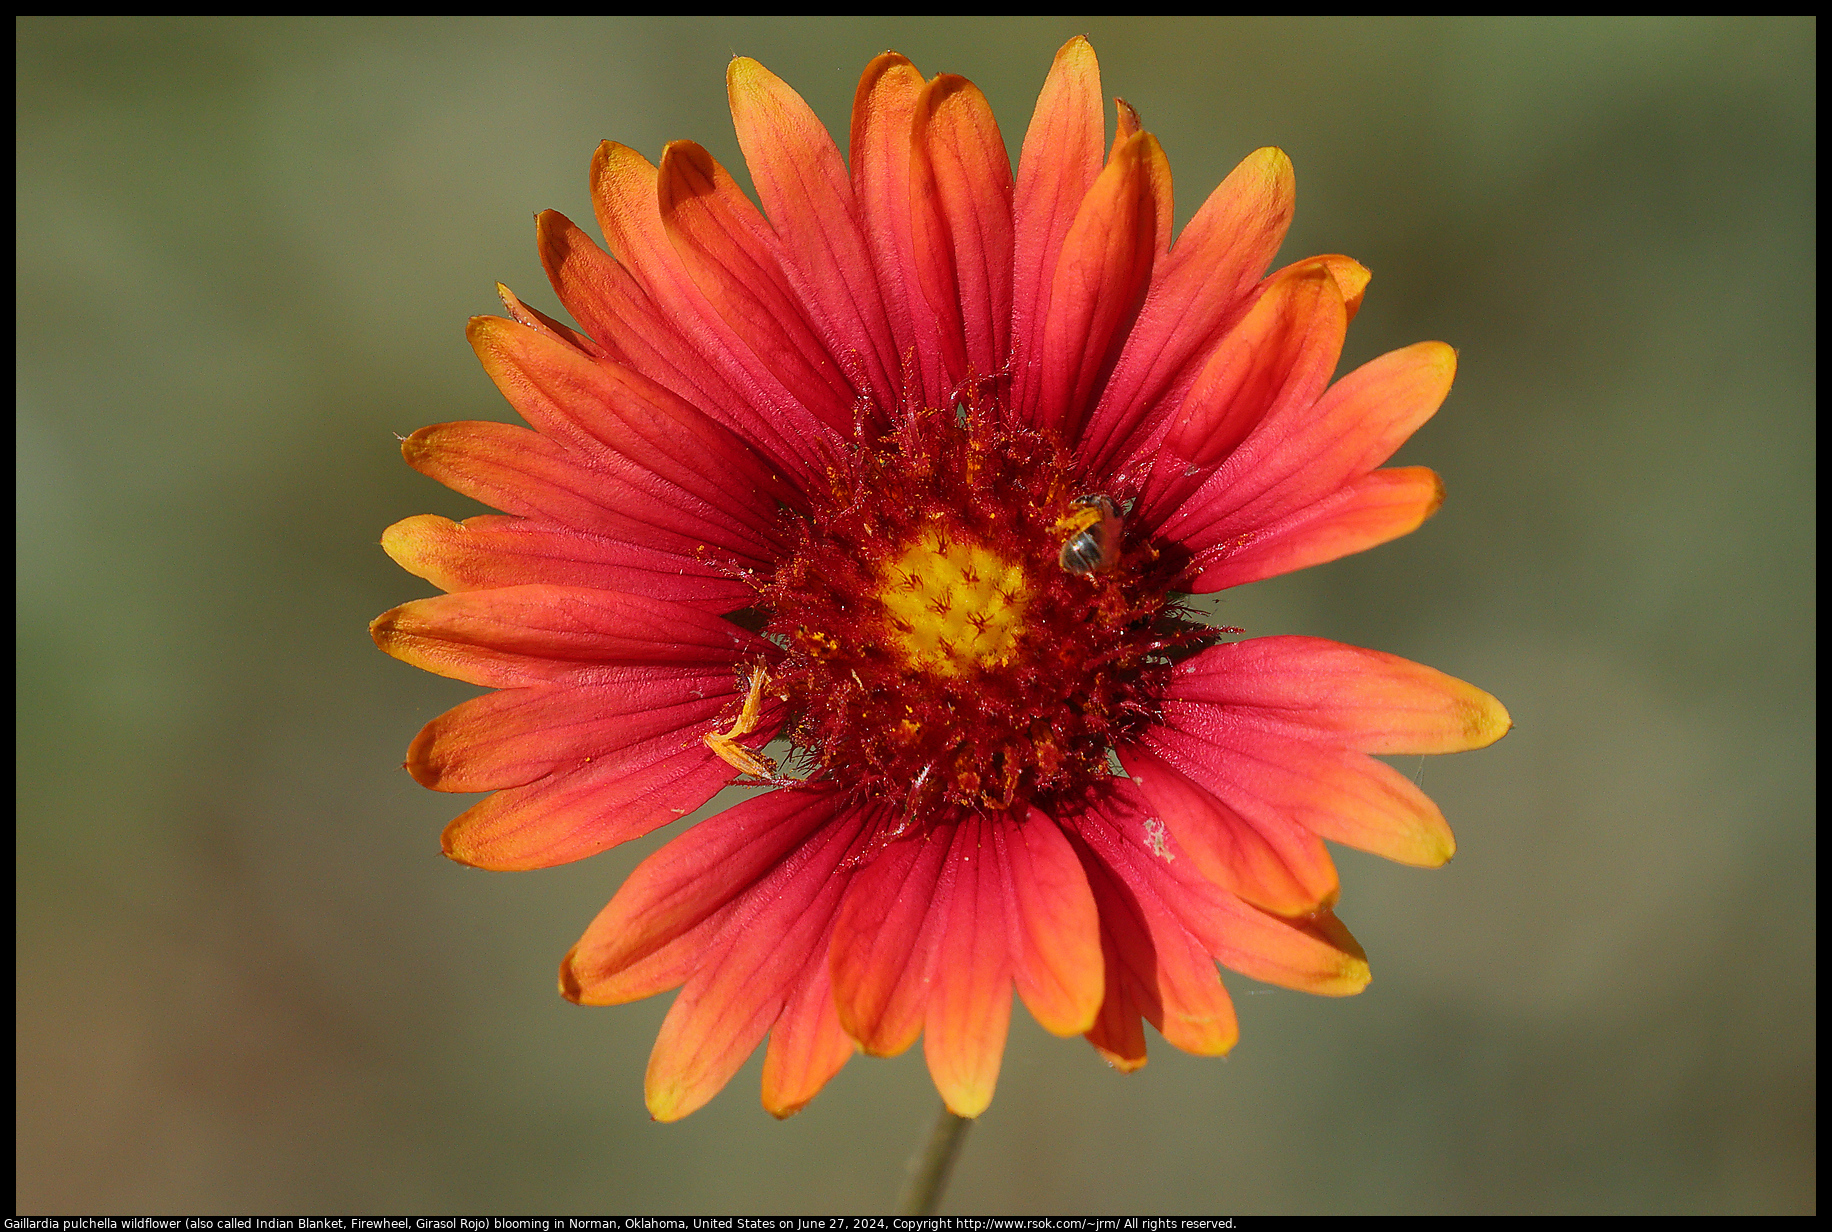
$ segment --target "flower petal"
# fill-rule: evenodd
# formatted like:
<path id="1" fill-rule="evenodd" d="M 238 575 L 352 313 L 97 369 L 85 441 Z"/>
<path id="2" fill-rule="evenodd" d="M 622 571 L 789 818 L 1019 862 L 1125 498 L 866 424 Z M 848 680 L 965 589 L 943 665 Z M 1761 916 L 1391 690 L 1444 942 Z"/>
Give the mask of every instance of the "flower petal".
<path id="1" fill-rule="evenodd" d="M 1013 927 L 1010 945 L 1018 991 L 1029 1011 L 1046 1030 L 1065 1037 L 1087 1031 L 1099 1008 L 1104 986 L 1097 910 L 1077 856 L 1055 820 L 1033 808 L 1023 823 L 993 828 L 994 849 L 1006 872 L 1007 918 Z"/>
<path id="2" fill-rule="evenodd" d="M 1081 447 L 1082 456 L 1094 469 L 1108 469 L 1138 446 L 1135 437 L 1148 430 L 1159 407 L 1176 403 L 1176 394 L 1195 377 L 1201 359 L 1247 309 L 1255 286 L 1281 244 L 1293 210 L 1294 182 L 1290 161 L 1281 150 L 1266 148 L 1251 154 L 1216 188 L 1159 265 L 1138 320 L 1090 418 Z"/>
<path id="3" fill-rule="evenodd" d="M 1162 438 L 1146 451 L 1151 470 L 1133 515 L 1146 525 L 1155 525 L 1177 510 L 1259 425 L 1313 405 L 1327 386 L 1341 352 L 1348 322 L 1338 284 L 1324 267 L 1300 266 L 1273 280 L 1248 313 L 1221 341 L 1170 419 Z"/>
<path id="4" fill-rule="evenodd" d="M 658 1033 L 645 1078 L 646 1102 L 656 1120 L 675 1121 L 701 1107 L 726 1084 L 782 1013 L 810 965 L 824 958 L 836 911 L 849 878 L 839 867 L 855 846 L 862 815 L 849 810 L 819 829 L 791 859 L 778 863 L 747 894 L 676 999 Z"/>
<path id="5" fill-rule="evenodd" d="M 606 537 L 646 542 L 661 549 L 693 555 L 712 549 L 758 567 L 773 565 L 778 553 L 765 538 L 744 521 L 664 483 L 640 467 L 587 457 L 540 433 L 503 423 L 473 421 L 435 425 L 420 429 L 402 443 L 402 452 L 409 464 L 448 487 L 513 514 L 532 517 Z"/>
<path id="6" fill-rule="evenodd" d="M 1364 989 L 1369 979 L 1365 954 L 1327 910 L 1302 919 L 1287 919 L 1252 907 L 1208 880 L 1176 843 L 1175 837 L 1151 830 L 1152 814 L 1132 783 L 1116 779 L 1109 794 L 1083 818 L 1078 830 L 1098 857 L 1142 899 L 1149 890 L 1221 965 L 1260 981 L 1323 995 L 1351 995 Z"/>
<path id="7" fill-rule="evenodd" d="M 900 356 L 872 265 L 847 169 L 831 137 L 801 96 L 755 60 L 736 56 L 728 67 L 728 96 L 737 136 L 760 200 L 778 236 L 784 273 L 824 326 L 838 357 L 862 364 L 862 387 L 871 388 L 882 406 L 893 408 L 901 385 Z"/>
<path id="8" fill-rule="evenodd" d="M 755 590 L 748 582 L 706 560 L 575 530 L 534 519 L 493 515 L 474 517 L 462 523 L 430 513 L 409 518 L 390 526 L 381 539 L 383 548 L 400 566 L 449 592 L 490 589 L 527 584 L 548 584 L 628 592 L 681 603 L 713 613 L 732 612 L 755 600 Z"/>
<path id="9" fill-rule="evenodd" d="M 921 833 L 886 845 L 852 880 L 835 924 L 830 962 L 837 1010 L 843 1028 L 869 1054 L 892 1057 L 907 1049 L 920 1035 L 937 957 L 939 924 L 945 923 L 945 911 L 934 910 L 943 893 L 940 884 L 957 824 L 943 820 L 924 828 Z"/>
<path id="10" fill-rule="evenodd" d="M 762 460 L 729 431 L 669 391 L 621 364 L 596 361 L 551 336 L 499 318 L 474 317 L 467 333 L 485 369 L 512 404 L 542 432 L 565 441 L 606 470 L 618 471 L 622 459 L 721 513 L 759 529 L 772 526 L 781 489 Z"/>
<path id="11" fill-rule="evenodd" d="M 501 872 L 551 867 L 585 858 L 674 821 L 702 805 L 733 778 L 732 768 L 708 749 L 701 739 L 710 726 L 701 718 L 568 770 L 563 770 L 526 785 L 499 791 L 451 821 L 441 838 L 444 853 L 456 862 Z M 771 738 L 782 716 L 767 711 L 757 739 L 759 745 Z"/>
<path id="12" fill-rule="evenodd" d="M 820 946 L 810 956 L 771 1032 L 762 1072 L 761 1094 L 764 1108 L 779 1119 L 795 1114 L 812 1099 L 859 1049 L 841 1026 L 835 1007 L 826 946 Z"/>
<path id="13" fill-rule="evenodd" d="M 1143 301 L 1157 254 L 1157 191 L 1168 174 L 1153 174 L 1165 161 L 1155 136 L 1138 132 L 1116 151 L 1085 197 L 1064 240 L 1050 286 L 1047 314 L 1041 324 L 1039 398 L 1028 419 L 1071 440 L 1078 436 L 1087 411 L 1112 367 Z"/>
<path id="14" fill-rule="evenodd" d="M 741 656 L 761 654 L 768 644 L 753 634 L 718 617 L 679 605 L 641 596 L 575 587 L 528 585 L 439 596 L 407 603 L 377 618 L 370 627 L 374 640 L 383 651 L 425 670 L 480 685 L 502 687 L 544 683 L 604 683 L 616 679 L 618 668 L 670 663 L 710 666 L 734 664 Z"/>
<path id="15" fill-rule="evenodd" d="M 560 300 L 615 361 L 622 362 L 734 430 L 784 474 L 804 480 L 808 477 L 794 448 L 760 413 L 750 399 L 704 360 L 697 348 L 667 323 L 668 315 L 654 303 L 633 275 L 562 214 L 549 210 L 537 216 L 537 239 L 544 268 Z"/>
<path id="16" fill-rule="evenodd" d="M 1285 916 L 1301 915 L 1335 903 L 1339 892 L 1337 873 L 1326 849 L 1316 835 L 1282 814 L 1264 811 L 1243 815 L 1195 784 L 1166 761 L 1135 745 L 1120 749 L 1120 759 L 1142 794 L 1206 877 L 1254 906 Z"/>
<path id="17" fill-rule="evenodd" d="M 1512 723 L 1505 708 L 1488 693 L 1431 668 L 1389 654 L 1311 637 L 1277 636 L 1214 646 L 1176 666 L 1165 694 L 1174 702 L 1206 703 L 1220 709 L 1209 717 L 1191 715 L 1204 733 L 1225 722 L 1286 732 L 1373 754 L 1436 754 L 1486 747 L 1508 731 Z"/>
<path id="18" fill-rule="evenodd" d="M 1439 509 L 1445 496 L 1441 479 L 1427 467 L 1376 469 L 1329 496 L 1291 514 L 1278 522 L 1197 552 L 1187 573 L 1192 593 L 1208 593 L 1299 570 L 1372 548 L 1412 532 Z"/>
<path id="19" fill-rule="evenodd" d="M 937 927 L 936 956 L 923 1024 L 925 1060 L 944 1103 L 956 1115 L 975 1118 L 989 1105 L 996 1085 L 1011 1013 L 1013 970 L 1010 948 L 1004 942 L 1017 925 L 1009 919 L 1011 906 L 993 832 L 1003 821 L 974 815 L 959 823 L 929 912 Z"/>
<path id="20" fill-rule="evenodd" d="M 965 78 L 945 73 L 928 82 L 916 104 L 911 164 L 914 257 L 923 294 L 939 320 L 946 367 L 954 382 L 972 374 L 984 378 L 1003 372 L 1009 359 L 1013 277 L 1012 178 L 1009 159 L 990 107 L 981 91 Z"/>
<path id="21" fill-rule="evenodd" d="M 817 335 L 780 265 L 775 233 L 723 167 L 695 142 L 678 141 L 668 144 L 659 169 L 658 192 L 662 221 L 684 269 L 708 304 L 749 354 L 746 366 L 779 382 L 796 400 L 836 428 L 850 428 L 857 394 L 821 337 Z"/>
<path id="22" fill-rule="evenodd" d="M 841 816 L 850 816 L 841 794 L 812 785 L 804 789 L 778 790 L 745 800 L 691 827 L 640 863 L 571 949 L 562 966 L 562 986 L 568 998 L 581 1004 L 616 1004 L 638 999 L 675 985 L 655 983 L 652 959 L 739 902 L 786 864 L 807 865 L 819 843 L 818 836 Z"/>
<path id="23" fill-rule="evenodd" d="M 625 669 L 614 683 L 565 687 L 537 686 L 500 690 L 469 700 L 428 723 L 409 748 L 405 767 L 422 786 L 441 791 L 474 792 L 521 786 L 566 769 L 582 768 L 598 758 L 617 755 L 639 742 L 681 730 L 710 730 L 735 694 L 730 669 L 689 674 L 677 666 Z"/>
<path id="24" fill-rule="evenodd" d="M 1312 406 L 1288 403 L 1266 417 L 1217 472 L 1163 525 L 1163 534 L 1194 552 L 1235 539 L 1330 497 L 1380 466 L 1438 408 L 1449 391 L 1455 368 L 1455 353 L 1442 343 L 1422 343 L 1378 357 L 1337 382 Z"/>
<path id="25" fill-rule="evenodd" d="M 1252 818 L 1257 828 L 1296 823 L 1314 834 L 1413 865 L 1433 868 L 1446 862 L 1456 849 L 1451 832 L 1437 806 L 1399 772 L 1365 754 L 1279 733 L 1214 723 L 1213 709 L 1203 704 L 1176 703 L 1166 706 L 1164 726 L 1148 732 L 1144 739 L 1240 815 Z M 1212 740 L 1192 735 L 1188 729 L 1204 725 L 1216 733 Z"/>
<path id="26" fill-rule="evenodd" d="M 1238 1040 L 1238 1021 L 1211 954 L 1161 897 L 1162 883 L 1140 872 L 1137 851 L 1127 848 L 1111 824 L 1095 818 L 1080 825 L 1080 855 L 1100 911 L 1107 989 L 1099 1017 L 1086 1037 L 1114 1067 L 1130 1073 L 1146 1064 L 1147 1056 L 1140 1018 L 1150 1022 L 1174 1046 L 1197 1055 L 1224 1056 Z"/>
<path id="27" fill-rule="evenodd" d="M 912 139 L 917 105 L 926 86 L 921 75 L 905 57 L 888 51 L 870 62 L 861 77 L 853 103 L 850 142 L 852 183 L 866 240 L 896 342 L 900 376 L 912 375 L 920 381 L 919 395 L 923 405 L 939 407 L 951 384 L 943 369 L 939 325 L 924 296 L 916 272 L 911 189 Z"/>
<path id="28" fill-rule="evenodd" d="M 1020 420 L 1029 421 L 1041 386 L 1040 354 L 1044 326 L 1049 313 L 1050 293 L 1063 243 L 1083 201 L 1101 170 L 1104 133 L 1099 69 L 1093 50 L 1085 37 L 1075 36 L 1059 50 L 1041 92 L 1024 141 L 1016 182 L 1014 226 L 1014 288 L 1012 409 Z"/>
<path id="29" fill-rule="evenodd" d="M 818 490 L 817 481 L 833 454 L 833 435 L 819 411 L 835 412 L 831 405 L 808 408 L 759 363 L 752 352 L 699 291 L 668 234 L 659 205 L 659 170 L 636 152 L 613 142 L 604 142 L 593 159 L 594 208 L 605 235 L 648 296 L 689 343 L 698 362 L 712 367 L 721 381 L 731 386 L 742 400 L 741 418 L 730 423 L 747 440 L 764 442 L 770 459 L 800 478 L 805 489 Z M 849 406 L 840 427 L 850 427 Z"/>

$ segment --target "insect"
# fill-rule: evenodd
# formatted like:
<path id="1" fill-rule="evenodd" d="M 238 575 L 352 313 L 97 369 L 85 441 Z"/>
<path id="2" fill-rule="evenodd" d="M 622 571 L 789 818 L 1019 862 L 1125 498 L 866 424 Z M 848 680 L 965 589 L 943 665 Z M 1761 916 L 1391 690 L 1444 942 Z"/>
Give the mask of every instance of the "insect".
<path id="1" fill-rule="evenodd" d="M 742 774 L 773 782 L 776 778 L 776 766 L 772 760 L 738 743 L 738 737 L 750 734 L 758 725 L 762 699 L 767 682 L 767 672 L 759 665 L 751 676 L 745 702 L 730 730 L 724 733 L 707 733 L 701 738 L 708 748 Z"/>
<path id="2" fill-rule="evenodd" d="M 1059 554 L 1059 563 L 1066 572 L 1084 575 L 1109 570 L 1118 562 L 1124 522 L 1115 503 L 1107 495 L 1091 494 L 1074 498 L 1070 512 L 1057 522 L 1056 531 L 1066 536 Z"/>

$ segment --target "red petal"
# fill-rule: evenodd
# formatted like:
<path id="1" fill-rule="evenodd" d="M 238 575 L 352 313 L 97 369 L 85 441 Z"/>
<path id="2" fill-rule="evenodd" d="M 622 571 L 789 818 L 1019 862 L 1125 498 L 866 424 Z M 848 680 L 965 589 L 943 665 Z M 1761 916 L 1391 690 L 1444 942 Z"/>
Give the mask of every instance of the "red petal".
<path id="1" fill-rule="evenodd" d="M 1440 811 L 1418 788 L 1392 768 L 1361 753 L 1284 734 L 1217 722 L 1215 709 L 1204 704 L 1174 703 L 1166 707 L 1165 725 L 1148 731 L 1145 738 L 1235 811 L 1252 819 L 1257 828 L 1294 823 L 1318 835 L 1411 864 L 1435 868 L 1454 854 L 1454 839 Z M 1208 727 L 1216 733 L 1210 740 L 1189 734 L 1189 727 Z"/>
<path id="2" fill-rule="evenodd" d="M 1077 856 L 1055 820 L 1033 808 L 1022 825 L 1000 825 L 992 831 L 997 853 L 1009 879 L 1007 916 L 1012 926 L 1010 948 L 1018 991 L 1029 1011 L 1045 1029 L 1064 1037 L 1088 1031 L 1100 1004 L 1104 986 L 1098 918 L 1095 904 Z"/>
<path id="3" fill-rule="evenodd" d="M 774 565 L 778 550 L 744 520 L 656 481 L 652 475 L 627 463 L 615 470 L 537 432 L 507 424 L 475 421 L 426 426 L 403 442 L 403 455 L 410 465 L 447 486 L 510 513 L 538 518 L 590 533 L 651 544 L 663 550 L 693 554 L 712 548 L 755 566 Z"/>
<path id="4" fill-rule="evenodd" d="M 1064 240 L 1102 166 L 1103 122 L 1099 71 L 1094 53 L 1086 38 L 1077 35 L 1058 51 L 1033 113 L 1020 160 L 1015 193 L 1013 359 L 1012 409 L 1021 420 L 1030 420 L 1040 388 L 1042 337 L 1050 306 L 1050 294 Z"/>
<path id="5" fill-rule="evenodd" d="M 567 955 L 562 976 L 569 998 L 583 1004 L 614 1004 L 644 997 L 673 985 L 654 983 L 645 964 L 764 883 L 785 864 L 806 865 L 819 845 L 816 837 L 846 811 L 840 794 L 812 786 L 800 789 L 772 791 L 744 801 L 689 828 L 639 864 Z"/>
<path id="6" fill-rule="evenodd" d="M 728 174 L 701 146 L 685 140 L 667 146 L 659 171 L 658 192 L 663 225 L 688 276 L 743 349 L 734 351 L 754 375 L 778 381 L 796 400 L 836 428 L 849 429 L 854 415 L 855 390 L 809 322 L 775 255 L 776 237 L 761 215 Z"/>
<path id="7" fill-rule="evenodd" d="M 700 1107 L 722 1088 L 780 1016 L 811 962 L 819 962 L 827 949 L 833 918 L 849 878 L 838 868 L 854 848 L 860 827 L 860 814 L 849 811 L 820 828 L 791 859 L 779 863 L 747 893 L 670 1009 L 655 1042 L 644 1083 L 649 1112 L 659 1121 L 675 1121 Z"/>
<path id="8" fill-rule="evenodd" d="M 1281 150 L 1263 149 L 1246 158 L 1210 196 L 1160 264 L 1140 315 L 1085 431 L 1081 455 L 1097 470 L 1108 469 L 1133 450 L 1160 405 L 1175 405 L 1175 395 L 1195 377 L 1199 361 L 1247 307 L 1257 282 L 1278 250 L 1293 211 L 1294 185 L 1290 162 Z"/>
<path id="9" fill-rule="evenodd" d="M 1484 747 L 1500 738 L 1511 726 L 1506 710 L 1488 693 L 1429 667 L 1388 654 L 1316 638 L 1281 635 L 1212 647 L 1176 666 L 1167 693 L 1170 699 L 1220 706 L 1225 714 L 1199 721 L 1207 725 L 1227 721 L 1316 738 L 1371 754 L 1443 754 Z"/>
<path id="10" fill-rule="evenodd" d="M 1220 342 L 1169 421 L 1162 439 L 1146 451 L 1153 467 L 1134 515 L 1149 526 L 1174 513 L 1260 424 L 1313 405 L 1326 388 L 1340 355 L 1348 322 L 1338 285 L 1323 267 L 1303 266 L 1273 280 L 1242 321 Z"/>
<path id="11" fill-rule="evenodd" d="M 385 530 L 381 546 L 400 566 L 449 592 L 490 589 L 529 584 L 546 584 L 628 592 L 686 604 L 708 612 L 725 613 L 744 607 L 755 598 L 755 588 L 729 571 L 702 559 L 578 531 L 532 519 L 489 515 L 472 518 L 460 523 L 430 513 L 405 519 Z"/>
<path id="12" fill-rule="evenodd" d="M 883 406 L 895 409 L 901 384 L 901 361 L 872 265 L 847 169 L 833 140 L 800 95 L 754 60 L 738 56 L 728 66 L 728 95 L 738 139 L 764 210 L 773 222 L 785 274 L 822 323 L 838 355 L 863 365 L 861 384 L 872 389 Z"/>
<path id="13" fill-rule="evenodd" d="M 562 687 L 540 686 L 500 690 L 468 701 L 428 723 L 410 747 L 405 766 L 421 785 L 440 791 L 477 792 L 525 785 L 550 774 L 581 768 L 599 758 L 618 756 L 641 742 L 680 730 L 710 730 L 735 695 L 730 669 L 690 674 L 677 667 L 624 669 L 615 683 Z"/>
<path id="14" fill-rule="evenodd" d="M 595 156 L 592 173 L 595 209 L 604 234 L 650 298 L 697 353 L 698 362 L 712 367 L 720 380 L 732 386 L 744 402 L 743 420 L 731 423 L 746 440 L 762 442 L 773 461 L 801 478 L 804 487 L 816 487 L 832 452 L 832 434 L 818 414 L 824 408 L 808 408 L 761 366 L 738 335 L 723 321 L 694 284 L 663 223 L 658 199 L 659 172 L 636 152 L 613 142 L 604 142 Z M 851 426 L 849 406 L 842 427 Z"/>
<path id="15" fill-rule="evenodd" d="M 1164 535 L 1196 551 L 1266 528 L 1351 484 L 1380 466 L 1437 408 L 1448 393 L 1455 368 L 1455 353 L 1442 343 L 1423 343 L 1378 357 L 1336 383 L 1314 406 L 1287 404 L 1266 419 L 1199 491 L 1164 523 Z"/>
<path id="16" fill-rule="evenodd" d="M 925 1060 L 946 1106 L 958 1116 L 975 1117 L 989 1106 L 996 1084 L 1011 1012 L 1013 968 L 1008 939 L 1017 925 L 1010 918 L 1010 901 L 993 830 L 1003 823 L 975 815 L 957 826 L 930 912 L 937 936 L 935 965 L 923 1023 Z"/>
<path id="17" fill-rule="evenodd" d="M 603 470 L 628 474 L 632 485 L 651 487 L 680 502 L 680 493 L 760 530 L 774 524 L 778 490 L 766 466 L 744 443 L 684 400 L 623 365 L 597 361 L 547 335 L 498 318 L 480 317 L 472 320 L 468 335 L 486 371 L 528 421 L 547 434 L 568 442 Z M 667 487 L 644 483 L 643 471 L 661 480 Z"/>
<path id="18" fill-rule="evenodd" d="M 1365 550 L 1410 533 L 1438 510 L 1445 494 L 1440 478 L 1427 467 L 1377 469 L 1327 497 L 1267 527 L 1197 552 L 1189 574 L 1192 593 L 1207 593 L 1299 570 Z"/>
<path id="19" fill-rule="evenodd" d="M 768 643 L 719 617 L 679 605 L 636 595 L 572 587 L 530 585 L 438 596 L 405 604 L 375 619 L 370 632 L 383 651 L 428 671 L 480 685 L 503 687 L 541 683 L 603 683 L 617 678 L 617 668 L 660 664 L 729 665 L 746 655 L 758 655 Z"/>
<path id="20" fill-rule="evenodd" d="M 679 819 L 706 802 L 733 778 L 732 768 L 706 748 L 701 739 L 711 725 L 701 721 L 629 746 L 617 755 L 594 758 L 589 765 L 557 773 L 524 786 L 499 791 L 449 823 L 441 839 L 444 852 L 451 860 L 502 872 L 550 867 L 583 859 Z M 758 742 L 769 740 L 781 716 L 772 714 Z"/>
<path id="21" fill-rule="evenodd" d="M 1099 857 L 1142 901 L 1152 895 L 1222 964 L 1253 979 L 1323 995 L 1349 995 L 1361 991 L 1369 981 L 1365 955 L 1328 911 L 1294 921 L 1253 908 L 1208 880 L 1172 837 L 1152 832 L 1150 811 L 1131 782 L 1114 780 L 1111 793 L 1083 820 L 1079 831 Z"/>
<path id="22" fill-rule="evenodd" d="M 923 77 L 903 56 L 887 52 L 873 60 L 864 71 L 854 97 L 850 142 L 852 183 L 866 240 L 896 342 L 900 376 L 908 367 L 921 382 L 920 397 L 925 406 L 940 406 L 951 385 L 943 369 L 939 325 L 922 292 L 916 269 L 911 192 L 912 136 L 917 105 L 924 91 Z"/>
<path id="23" fill-rule="evenodd" d="M 835 1007 L 826 946 L 812 952 L 771 1033 L 762 1071 L 762 1101 L 767 1111 L 779 1118 L 789 1117 L 806 1105 L 858 1050 L 841 1026 Z"/>
<path id="24" fill-rule="evenodd" d="M 1129 139 L 1109 161 L 1086 196 L 1064 240 L 1051 284 L 1047 315 L 1042 324 L 1040 395 L 1031 419 L 1070 440 L 1078 436 L 1086 413 L 1113 365 L 1140 308 L 1158 250 L 1156 193 L 1165 176 L 1153 173 L 1164 162 L 1162 150 L 1153 136 L 1142 132 Z"/>
<path id="25" fill-rule="evenodd" d="M 803 460 L 748 399 L 703 358 L 697 348 L 667 323 L 669 317 L 648 295 L 634 277 L 561 213 L 546 210 L 537 218 L 537 238 L 544 267 L 561 301 L 609 354 L 736 431 L 784 473 L 805 480 Z"/>
<path id="26" fill-rule="evenodd" d="M 1337 875 L 1326 849 L 1315 835 L 1280 812 L 1264 810 L 1240 813 L 1198 786 L 1171 764 L 1134 745 L 1119 751 L 1122 763 L 1149 803 L 1206 877 L 1249 903 L 1284 916 L 1301 915 L 1335 903 L 1339 890 Z M 1189 747 L 1178 744 L 1178 754 Z"/>
<path id="27" fill-rule="evenodd" d="M 1080 824 L 1082 859 L 1100 911 L 1107 975 L 1107 999 L 1088 1038 L 1114 1066 L 1130 1072 L 1146 1064 L 1145 1040 L 1137 1022 L 1142 1015 L 1174 1046 L 1197 1055 L 1224 1055 L 1239 1038 L 1233 1008 L 1209 951 L 1185 925 L 1164 897 L 1168 884 L 1141 868 L 1140 860 L 1158 858 L 1131 848 L 1099 808 Z"/>
<path id="28" fill-rule="evenodd" d="M 1013 276 L 1012 183 L 1010 162 L 989 105 L 979 90 L 964 78 L 944 73 L 928 83 L 917 103 L 911 165 L 914 257 L 923 294 L 939 320 L 949 375 L 957 382 L 970 372 L 984 378 L 1004 371 L 1009 358 Z"/>
<path id="29" fill-rule="evenodd" d="M 835 924 L 830 966 L 841 1026 L 870 1054 L 890 1056 L 906 1050 L 920 1034 L 937 956 L 938 925 L 945 922 L 945 911 L 934 910 L 952 884 L 939 886 L 956 826 L 946 821 L 927 828 L 919 835 L 890 843 L 853 878 Z"/>

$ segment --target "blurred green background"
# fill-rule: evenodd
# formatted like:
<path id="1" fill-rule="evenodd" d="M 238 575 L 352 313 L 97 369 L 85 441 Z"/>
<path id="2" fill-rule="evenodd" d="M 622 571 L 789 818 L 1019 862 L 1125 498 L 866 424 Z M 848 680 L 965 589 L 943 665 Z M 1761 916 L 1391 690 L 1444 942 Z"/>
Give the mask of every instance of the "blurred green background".
<path id="1" fill-rule="evenodd" d="M 972 1135 L 943 1212 L 1808 1212 L 1816 1207 L 1814 719 L 1815 36 L 1813 20 L 1513 21 L 842 20 L 23 20 L 18 23 L 18 493 L 17 1186 L 21 1212 L 867 1212 L 886 1209 L 936 1102 L 919 1055 L 853 1062 L 801 1116 L 779 1125 L 758 1109 L 756 1059 L 711 1106 L 672 1127 L 646 1119 L 640 1077 L 667 1000 L 582 1011 L 555 995 L 556 961 L 656 837 L 549 873 L 483 875 L 440 859 L 437 832 L 467 801 L 419 790 L 398 767 L 419 724 L 474 691 L 376 653 L 365 622 L 428 590 L 375 546 L 384 525 L 412 513 L 477 511 L 401 463 L 394 436 L 442 419 L 512 418 L 462 339 L 467 315 L 497 311 L 493 279 L 551 310 L 530 217 L 553 206 L 588 224 L 587 160 L 605 136 L 657 155 L 664 140 L 693 136 L 742 176 L 722 92 L 727 58 L 751 54 L 789 80 L 842 135 L 858 70 L 886 46 L 983 86 L 1015 147 L 1055 48 L 1088 32 L 1108 90 L 1135 103 L 1171 155 L 1182 222 L 1239 157 L 1277 143 L 1297 164 L 1299 213 L 1282 258 L 1341 250 L 1375 272 L 1345 366 L 1426 337 L 1461 349 L 1457 389 L 1397 460 L 1439 468 L 1450 500 L 1421 532 L 1376 552 L 1223 596 L 1219 615 L 1253 633 L 1309 632 L 1421 659 L 1500 695 L 1518 728 L 1491 751 L 1401 764 L 1443 805 L 1461 840 L 1452 865 L 1426 873 L 1343 852 L 1343 915 L 1370 951 L 1376 982 L 1361 998 L 1329 1002 L 1232 978 L 1244 1036 L 1227 1061 L 1190 1059 L 1154 1039 L 1152 1064 L 1128 1078 L 1017 1014 L 997 1100 Z"/>

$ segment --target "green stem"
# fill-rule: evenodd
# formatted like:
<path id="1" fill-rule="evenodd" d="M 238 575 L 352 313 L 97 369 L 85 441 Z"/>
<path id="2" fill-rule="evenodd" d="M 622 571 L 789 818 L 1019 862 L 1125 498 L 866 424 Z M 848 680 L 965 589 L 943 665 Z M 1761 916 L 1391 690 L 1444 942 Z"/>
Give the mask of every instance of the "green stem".
<path id="1" fill-rule="evenodd" d="M 921 1150 L 913 1157 L 909 1178 L 898 1205 L 898 1214 L 922 1216 L 935 1213 L 972 1119 L 953 1114 L 944 1104 Z"/>

